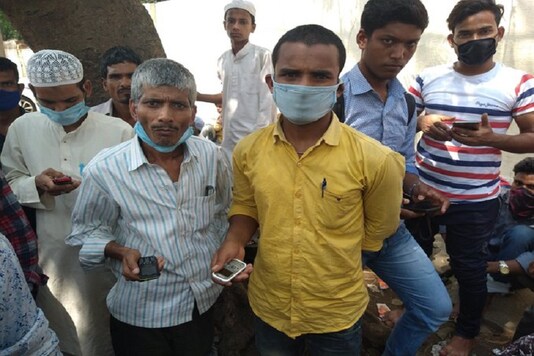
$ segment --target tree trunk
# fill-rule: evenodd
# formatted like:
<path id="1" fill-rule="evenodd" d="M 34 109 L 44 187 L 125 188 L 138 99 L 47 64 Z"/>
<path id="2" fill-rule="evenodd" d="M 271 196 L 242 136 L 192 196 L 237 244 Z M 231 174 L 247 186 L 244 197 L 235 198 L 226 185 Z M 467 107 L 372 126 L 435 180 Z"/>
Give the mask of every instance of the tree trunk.
<path id="1" fill-rule="evenodd" d="M 57 0 L 1 0 L 0 8 L 5 14 L 33 51 L 44 49 L 60 49 L 76 55 L 83 63 L 86 77 L 93 82 L 94 92 L 92 97 L 88 101 L 90 106 L 107 99 L 102 89 L 99 71 L 99 60 L 102 53 L 109 48 L 118 45 L 125 45 L 131 47 L 144 59 L 156 57 L 165 57 L 165 53 L 152 20 L 144 7 L 139 0 L 71 0 L 67 1 Z"/>

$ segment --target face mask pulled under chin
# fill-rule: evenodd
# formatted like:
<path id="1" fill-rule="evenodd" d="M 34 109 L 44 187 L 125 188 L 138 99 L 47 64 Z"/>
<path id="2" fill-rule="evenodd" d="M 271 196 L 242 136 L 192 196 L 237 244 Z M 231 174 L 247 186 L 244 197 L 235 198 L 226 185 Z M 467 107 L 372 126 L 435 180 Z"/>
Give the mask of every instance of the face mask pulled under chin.
<path id="1" fill-rule="evenodd" d="M 460 45 L 458 45 L 458 60 L 467 65 L 480 65 L 484 63 L 493 56 L 496 52 L 496 45 L 497 43 L 495 38 L 485 38 L 483 39 L 473 40 Z"/>
<path id="2" fill-rule="evenodd" d="M 305 125 L 317 121 L 331 111 L 337 100 L 337 89 L 341 82 L 331 86 L 306 86 L 277 83 L 273 78 L 273 98 L 282 115 L 295 125 Z"/>

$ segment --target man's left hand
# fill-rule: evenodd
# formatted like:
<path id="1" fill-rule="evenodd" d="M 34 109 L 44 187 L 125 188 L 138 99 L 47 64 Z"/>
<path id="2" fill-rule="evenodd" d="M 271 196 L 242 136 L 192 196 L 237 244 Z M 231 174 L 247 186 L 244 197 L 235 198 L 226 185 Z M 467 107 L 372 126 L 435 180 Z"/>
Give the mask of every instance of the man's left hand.
<path id="1" fill-rule="evenodd" d="M 481 122 L 478 130 L 473 130 L 462 128 L 452 126 L 451 133 L 452 137 L 457 141 L 465 145 L 472 146 L 491 146 L 494 137 L 494 133 L 489 123 L 488 115 L 484 113 L 481 117 Z"/>

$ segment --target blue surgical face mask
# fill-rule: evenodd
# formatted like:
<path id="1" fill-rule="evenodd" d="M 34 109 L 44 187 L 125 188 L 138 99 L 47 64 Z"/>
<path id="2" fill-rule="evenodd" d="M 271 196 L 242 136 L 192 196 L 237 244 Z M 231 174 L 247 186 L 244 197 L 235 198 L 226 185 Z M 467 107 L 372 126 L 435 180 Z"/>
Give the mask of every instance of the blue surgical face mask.
<path id="1" fill-rule="evenodd" d="M 75 105 L 63 111 L 58 112 L 41 105 L 39 105 L 41 113 L 45 114 L 50 120 L 63 126 L 71 125 L 77 122 L 88 113 L 89 107 L 85 105 L 85 101 L 81 101 Z"/>
<path id="2" fill-rule="evenodd" d="M 273 98 L 282 115 L 295 125 L 305 125 L 317 121 L 331 111 L 337 100 L 337 90 L 341 82 L 335 85 L 329 86 L 309 86 L 295 85 L 276 83 L 273 78 Z"/>
<path id="3" fill-rule="evenodd" d="M 0 111 L 7 111 L 12 109 L 18 106 L 20 101 L 21 95 L 19 91 L 14 91 L 0 90 Z"/>
<path id="4" fill-rule="evenodd" d="M 193 127 L 189 126 L 177 143 L 171 146 L 165 146 L 159 145 L 152 141 L 142 126 L 138 121 L 134 126 L 135 131 L 138 137 L 145 143 L 159 152 L 164 153 L 169 153 L 173 151 L 187 140 L 193 135 Z"/>

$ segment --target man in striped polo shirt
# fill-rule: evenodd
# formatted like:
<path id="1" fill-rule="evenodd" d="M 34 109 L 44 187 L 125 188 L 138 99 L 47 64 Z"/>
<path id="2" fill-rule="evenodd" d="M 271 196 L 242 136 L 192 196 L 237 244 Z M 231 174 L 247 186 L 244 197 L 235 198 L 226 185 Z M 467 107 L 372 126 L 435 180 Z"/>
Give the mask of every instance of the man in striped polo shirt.
<path id="1" fill-rule="evenodd" d="M 446 245 L 452 269 L 458 281 L 460 306 L 455 335 L 447 346 L 441 351 L 441 355 L 468 355 L 480 330 L 481 317 L 486 298 L 486 258 L 485 247 L 498 212 L 499 178 L 501 159 L 501 150 L 517 153 L 534 152 L 534 77 L 522 71 L 507 67 L 493 60 L 497 45 L 504 36 L 504 28 L 499 25 L 504 9 L 492 0 L 462 0 L 455 5 L 447 20 L 451 32 L 448 36 L 449 43 L 458 55 L 456 63 L 426 69 L 417 78 L 410 90 L 416 99 L 417 108 L 425 113 L 419 117 L 418 125 L 424 134 L 418 144 L 416 158 L 421 180 L 449 198 L 451 202 L 449 210 L 443 215 L 435 218 L 436 222 L 447 227 Z M 513 119 L 521 131 L 515 135 L 507 135 L 506 132 Z M 470 126 L 461 128 L 458 123 Z"/>

